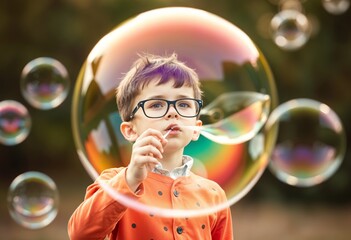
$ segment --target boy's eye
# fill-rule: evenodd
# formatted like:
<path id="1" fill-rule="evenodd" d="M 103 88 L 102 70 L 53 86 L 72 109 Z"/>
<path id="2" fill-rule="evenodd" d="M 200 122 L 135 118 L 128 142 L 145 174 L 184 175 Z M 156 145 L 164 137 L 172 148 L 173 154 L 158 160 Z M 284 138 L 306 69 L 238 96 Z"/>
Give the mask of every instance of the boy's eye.
<path id="1" fill-rule="evenodd" d="M 166 103 L 165 103 L 161 101 L 151 101 L 147 106 L 147 108 L 154 109 L 159 109 L 164 107 Z"/>
<path id="2" fill-rule="evenodd" d="M 179 102 L 177 105 L 177 107 L 182 108 L 191 108 L 191 104 L 190 103 L 186 101 L 181 101 L 183 102 Z"/>

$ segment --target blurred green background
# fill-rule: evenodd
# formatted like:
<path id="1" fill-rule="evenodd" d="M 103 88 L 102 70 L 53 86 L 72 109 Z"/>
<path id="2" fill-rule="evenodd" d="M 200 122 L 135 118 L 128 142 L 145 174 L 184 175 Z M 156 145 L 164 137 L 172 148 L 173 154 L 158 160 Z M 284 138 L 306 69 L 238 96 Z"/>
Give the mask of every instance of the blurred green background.
<path id="1" fill-rule="evenodd" d="M 199 8 L 216 14 L 228 20 L 243 30 L 259 47 L 269 62 L 276 81 L 280 103 L 297 98 L 310 98 L 325 103 L 337 113 L 345 127 L 347 138 L 351 136 L 351 27 L 351 9 L 341 15 L 332 15 L 324 9 L 320 0 L 308 0 L 302 1 L 305 13 L 317 20 L 317 31 L 303 47 L 295 51 L 285 51 L 277 47 L 262 29 L 263 16 L 272 16 L 278 12 L 277 1 L 271 0 L 215 0 L 94 0 L 2 0 L 0 6 L 0 101 L 10 99 L 19 101 L 27 107 L 32 117 L 32 127 L 29 137 L 23 142 L 14 146 L 0 146 L 0 238 L 5 240 L 52 239 L 68 239 L 66 228 L 69 217 L 84 197 L 85 189 L 92 181 L 81 164 L 76 153 L 72 135 L 70 114 L 73 88 L 80 69 L 88 54 L 98 41 L 121 22 L 147 10 L 170 6 L 183 6 Z M 351 156 L 348 148 L 342 165 L 331 178 L 319 185 L 308 188 L 300 188 L 292 187 L 280 182 L 267 170 L 253 189 L 240 201 L 232 207 L 236 239 L 348 239 L 351 235 Z M 40 171 L 50 176 L 57 184 L 60 195 L 60 203 L 58 216 L 50 225 L 42 229 L 32 230 L 21 227 L 10 218 L 7 208 L 6 196 L 9 185 L 15 177 L 26 171 Z M 57 108 L 44 111 L 33 108 L 26 102 L 20 93 L 19 79 L 23 67 L 30 61 L 39 57 L 52 57 L 64 64 L 69 72 L 72 84 L 68 98 Z"/>

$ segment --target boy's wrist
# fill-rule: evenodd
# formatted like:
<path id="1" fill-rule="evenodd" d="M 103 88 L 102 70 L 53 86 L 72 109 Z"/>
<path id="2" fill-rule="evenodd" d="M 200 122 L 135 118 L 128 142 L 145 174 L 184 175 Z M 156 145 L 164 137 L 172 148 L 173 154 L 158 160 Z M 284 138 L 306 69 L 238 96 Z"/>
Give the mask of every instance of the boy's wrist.
<path id="1" fill-rule="evenodd" d="M 130 170 L 128 167 L 126 171 L 126 177 L 125 175 L 126 181 L 129 187 L 132 191 L 132 192 L 137 193 L 138 190 L 141 183 L 141 182 L 134 180 L 136 179 L 131 177 L 132 173 L 131 175 Z"/>

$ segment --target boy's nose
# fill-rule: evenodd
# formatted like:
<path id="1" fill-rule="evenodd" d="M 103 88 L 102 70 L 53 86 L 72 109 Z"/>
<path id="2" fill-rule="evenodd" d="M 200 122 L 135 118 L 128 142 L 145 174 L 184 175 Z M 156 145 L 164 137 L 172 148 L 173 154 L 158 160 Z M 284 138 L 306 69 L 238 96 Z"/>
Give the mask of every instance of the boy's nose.
<path id="1" fill-rule="evenodd" d="M 179 114 L 178 113 L 173 105 L 171 105 L 168 110 L 167 115 L 166 113 L 167 118 L 171 118 L 176 117 L 174 118 L 179 118 Z"/>

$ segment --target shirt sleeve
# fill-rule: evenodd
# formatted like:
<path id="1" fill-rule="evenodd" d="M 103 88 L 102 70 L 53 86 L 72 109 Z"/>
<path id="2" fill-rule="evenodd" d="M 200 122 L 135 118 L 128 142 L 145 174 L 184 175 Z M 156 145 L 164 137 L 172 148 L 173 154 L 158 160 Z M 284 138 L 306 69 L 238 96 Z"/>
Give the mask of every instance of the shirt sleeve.
<path id="1" fill-rule="evenodd" d="M 212 239 L 215 240 L 233 240 L 234 238 L 233 233 L 233 229 L 231 211 L 229 207 L 225 209 L 220 211 L 218 214 L 218 218 L 217 219 L 216 224 L 212 232 Z"/>
<path id="2" fill-rule="evenodd" d="M 126 168 L 115 168 L 106 170 L 102 173 L 94 183 L 88 186 L 84 200 L 73 213 L 68 223 L 68 233 L 71 240 L 105 239 L 105 237 L 113 231 L 117 224 L 124 214 L 127 208 L 112 197 L 104 189 L 101 184 L 106 185 L 123 195 L 137 200 L 143 192 L 143 185 L 139 186 L 138 195 L 132 192 L 125 180 Z"/>
<path id="3" fill-rule="evenodd" d="M 233 230 L 233 225 L 232 221 L 231 210 L 229 206 L 228 207 L 221 210 L 217 213 L 217 219 L 216 219 L 214 227 L 212 229 L 212 240 L 232 240 L 234 239 Z M 223 189 L 219 188 L 218 191 L 219 194 L 217 196 L 220 200 L 221 204 L 222 203 L 227 201 L 226 195 Z"/>

